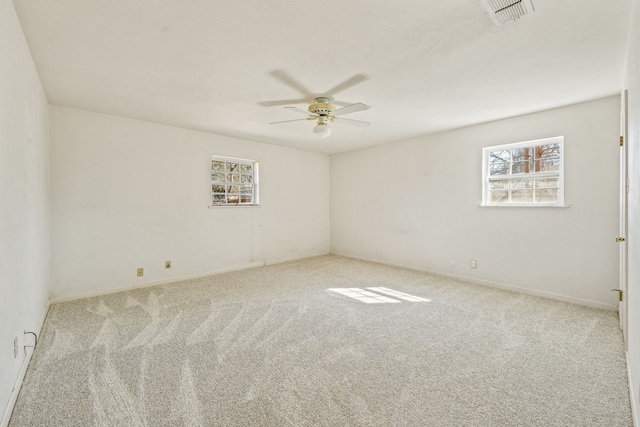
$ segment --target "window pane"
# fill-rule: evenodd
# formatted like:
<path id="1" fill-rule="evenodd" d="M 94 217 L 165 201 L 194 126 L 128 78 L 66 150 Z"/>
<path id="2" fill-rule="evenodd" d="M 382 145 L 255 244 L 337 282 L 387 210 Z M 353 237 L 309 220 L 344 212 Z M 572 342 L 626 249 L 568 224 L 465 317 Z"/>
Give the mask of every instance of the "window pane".
<path id="1" fill-rule="evenodd" d="M 234 194 L 238 194 L 239 192 L 239 187 L 237 186 L 227 186 L 227 193 Z"/>
<path id="2" fill-rule="evenodd" d="M 496 151 L 490 152 L 490 162 L 496 161 L 499 162 L 507 162 L 511 161 L 511 154 L 510 150 L 499 150 L 501 151 Z"/>
<path id="3" fill-rule="evenodd" d="M 511 202 L 514 203 L 532 203 L 533 201 L 533 190 L 513 190 L 511 193 Z"/>
<path id="4" fill-rule="evenodd" d="M 535 183 L 535 188 L 559 188 L 559 178 L 554 177 L 552 178 L 536 178 Z"/>
<path id="5" fill-rule="evenodd" d="M 223 185 L 218 185 L 214 184 L 213 186 L 212 184 L 212 192 L 217 193 L 224 193 L 225 191 L 225 186 Z"/>
<path id="6" fill-rule="evenodd" d="M 253 187 L 251 186 L 245 186 L 241 187 L 241 193 L 246 194 L 252 194 L 253 192 Z"/>
<path id="7" fill-rule="evenodd" d="M 535 162 L 536 172 L 554 171 L 558 171 L 560 168 L 560 158 L 549 158 L 551 159 L 536 160 Z"/>
<path id="8" fill-rule="evenodd" d="M 531 173 L 532 171 L 532 166 L 531 161 L 523 161 L 525 162 L 521 162 L 513 163 L 512 168 L 512 174 L 525 173 Z"/>
<path id="9" fill-rule="evenodd" d="M 212 176 L 212 180 L 216 182 L 225 182 L 226 180 L 226 174 L 222 173 L 213 173 Z"/>
<path id="10" fill-rule="evenodd" d="M 225 201 L 225 195 L 223 194 L 213 194 L 213 203 L 224 203 Z"/>
<path id="11" fill-rule="evenodd" d="M 520 148 L 517 148 L 512 150 L 512 159 L 514 162 L 517 161 L 524 161 L 532 159 L 533 152 L 532 147 L 524 147 Z"/>
<path id="12" fill-rule="evenodd" d="M 241 167 L 240 172 L 243 173 L 252 173 L 252 165 L 246 164 L 241 164 Z"/>
<path id="13" fill-rule="evenodd" d="M 536 190 L 536 203 L 553 203 L 558 202 L 558 195 L 559 189 L 545 189 L 541 190 Z"/>
<path id="14" fill-rule="evenodd" d="M 490 191 L 490 202 L 493 203 L 508 203 L 509 199 L 509 192 L 507 191 L 500 190 L 496 191 Z"/>
<path id="15" fill-rule="evenodd" d="M 536 159 L 540 159 L 554 157 L 560 157 L 560 147 L 557 143 L 555 144 L 551 144 L 536 146 L 535 149 L 535 155 Z"/>
<path id="16" fill-rule="evenodd" d="M 495 162 L 491 164 L 490 165 L 490 174 L 491 176 L 498 175 L 507 175 L 509 172 L 509 163 L 507 162 Z"/>
<path id="17" fill-rule="evenodd" d="M 231 182 L 238 183 L 236 182 L 240 182 L 240 175 L 238 174 L 231 174 Z"/>
<path id="18" fill-rule="evenodd" d="M 510 181 L 510 188 L 513 189 L 529 189 L 533 188 L 533 179 L 528 178 L 530 179 L 515 179 Z"/>
<path id="19" fill-rule="evenodd" d="M 489 181 L 489 189 L 492 190 L 504 190 L 508 189 L 509 184 L 509 180 L 493 180 Z"/>
<path id="20" fill-rule="evenodd" d="M 495 151 L 490 153 L 489 158 L 489 165 L 490 175 L 505 175 L 509 173 L 509 163 L 511 158 L 511 154 L 509 150 L 504 150 L 500 151 Z"/>
<path id="21" fill-rule="evenodd" d="M 225 163 L 224 162 L 216 161 L 212 161 L 212 171 L 216 172 L 220 172 L 224 171 L 224 167 Z"/>
<path id="22" fill-rule="evenodd" d="M 236 195 L 230 194 L 228 197 L 228 203 L 238 203 L 239 199 L 239 197 L 236 193 Z"/>
<path id="23" fill-rule="evenodd" d="M 234 172 L 238 171 L 239 165 L 236 163 L 226 163 L 226 171 L 229 172 Z"/>
<path id="24" fill-rule="evenodd" d="M 252 183 L 253 181 L 253 176 L 251 175 L 241 175 L 241 182 L 244 183 Z"/>

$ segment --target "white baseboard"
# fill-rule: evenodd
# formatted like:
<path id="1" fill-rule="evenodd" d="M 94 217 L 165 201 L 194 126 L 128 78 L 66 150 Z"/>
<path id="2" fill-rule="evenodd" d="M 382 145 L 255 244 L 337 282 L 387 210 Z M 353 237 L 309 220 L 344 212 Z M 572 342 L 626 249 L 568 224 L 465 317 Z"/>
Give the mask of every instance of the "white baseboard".
<path id="1" fill-rule="evenodd" d="M 320 256 L 328 255 L 331 253 L 327 252 L 321 252 L 323 253 L 319 253 L 302 256 L 294 257 L 283 258 L 272 260 L 267 261 L 266 260 L 265 265 L 274 265 L 289 262 L 297 261 L 305 259 L 312 258 Z"/>
<path id="2" fill-rule="evenodd" d="M 423 272 L 467 282 L 484 286 L 502 289 L 530 295 L 572 303 L 602 309 L 609 311 L 616 311 L 618 306 L 596 301 L 542 291 L 481 279 L 442 272 L 415 267 L 415 266 L 391 263 L 385 261 L 343 254 L 336 252 L 331 252 L 332 254 L 349 258 L 386 265 L 416 271 Z"/>
<path id="3" fill-rule="evenodd" d="M 116 293 L 127 291 L 135 289 L 135 285 L 127 285 L 129 286 L 107 289 L 103 289 L 84 293 L 74 294 L 68 296 L 56 297 L 51 298 L 51 304 L 55 304 L 65 302 L 81 299 L 93 297 L 106 295 Z"/>
<path id="4" fill-rule="evenodd" d="M 59 297 L 55 297 L 51 299 L 51 304 L 54 304 L 87 298 L 107 295 L 120 292 L 172 283 L 232 272 L 282 263 L 300 260 L 330 254 L 327 252 L 305 255 L 304 256 L 284 258 L 256 262 L 254 261 L 227 268 L 220 269 L 192 275 L 172 277 L 172 278 L 146 282 L 138 284 L 133 284 L 117 288 L 105 289 Z"/>
<path id="5" fill-rule="evenodd" d="M 14 408 L 27 370 L 32 356 L 35 349 L 31 347 L 24 347 L 25 355 L 19 372 L 7 405 L 0 423 L 0 427 L 7 427 L 8 425 Z M 38 325 L 35 331 L 36 335 L 39 337 L 51 304 L 50 299 L 45 306 Z"/>

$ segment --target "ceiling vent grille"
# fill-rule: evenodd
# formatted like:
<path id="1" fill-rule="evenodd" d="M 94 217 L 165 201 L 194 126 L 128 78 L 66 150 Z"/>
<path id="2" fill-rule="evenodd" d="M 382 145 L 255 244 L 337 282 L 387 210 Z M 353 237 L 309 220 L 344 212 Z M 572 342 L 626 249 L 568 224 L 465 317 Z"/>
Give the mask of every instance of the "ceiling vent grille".
<path id="1" fill-rule="evenodd" d="M 516 20 L 526 14 L 535 11 L 531 0 L 483 0 L 483 2 L 488 11 L 491 18 L 496 25 L 501 25 L 508 22 Z"/>

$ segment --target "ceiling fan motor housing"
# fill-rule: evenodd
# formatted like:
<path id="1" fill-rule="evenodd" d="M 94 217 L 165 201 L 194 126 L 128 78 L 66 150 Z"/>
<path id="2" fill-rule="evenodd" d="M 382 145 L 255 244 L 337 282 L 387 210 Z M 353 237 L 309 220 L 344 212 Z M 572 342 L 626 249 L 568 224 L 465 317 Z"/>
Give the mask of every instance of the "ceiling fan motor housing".
<path id="1" fill-rule="evenodd" d="M 308 109 L 310 113 L 315 114 L 322 116 L 330 115 L 335 109 L 335 106 L 331 104 L 329 98 L 319 97 L 315 99 L 314 104 L 310 105 Z"/>

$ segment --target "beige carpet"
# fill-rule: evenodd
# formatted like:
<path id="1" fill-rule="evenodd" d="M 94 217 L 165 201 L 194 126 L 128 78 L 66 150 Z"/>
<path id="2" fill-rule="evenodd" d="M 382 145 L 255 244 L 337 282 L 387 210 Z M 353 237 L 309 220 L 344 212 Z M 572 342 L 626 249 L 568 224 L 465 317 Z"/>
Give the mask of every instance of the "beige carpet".
<path id="1" fill-rule="evenodd" d="M 470 284 L 426 274 L 332 256 L 315 258 L 55 305 L 50 310 L 9 425 L 14 426 L 614 426 L 632 426 L 622 339 L 615 313 Z"/>

